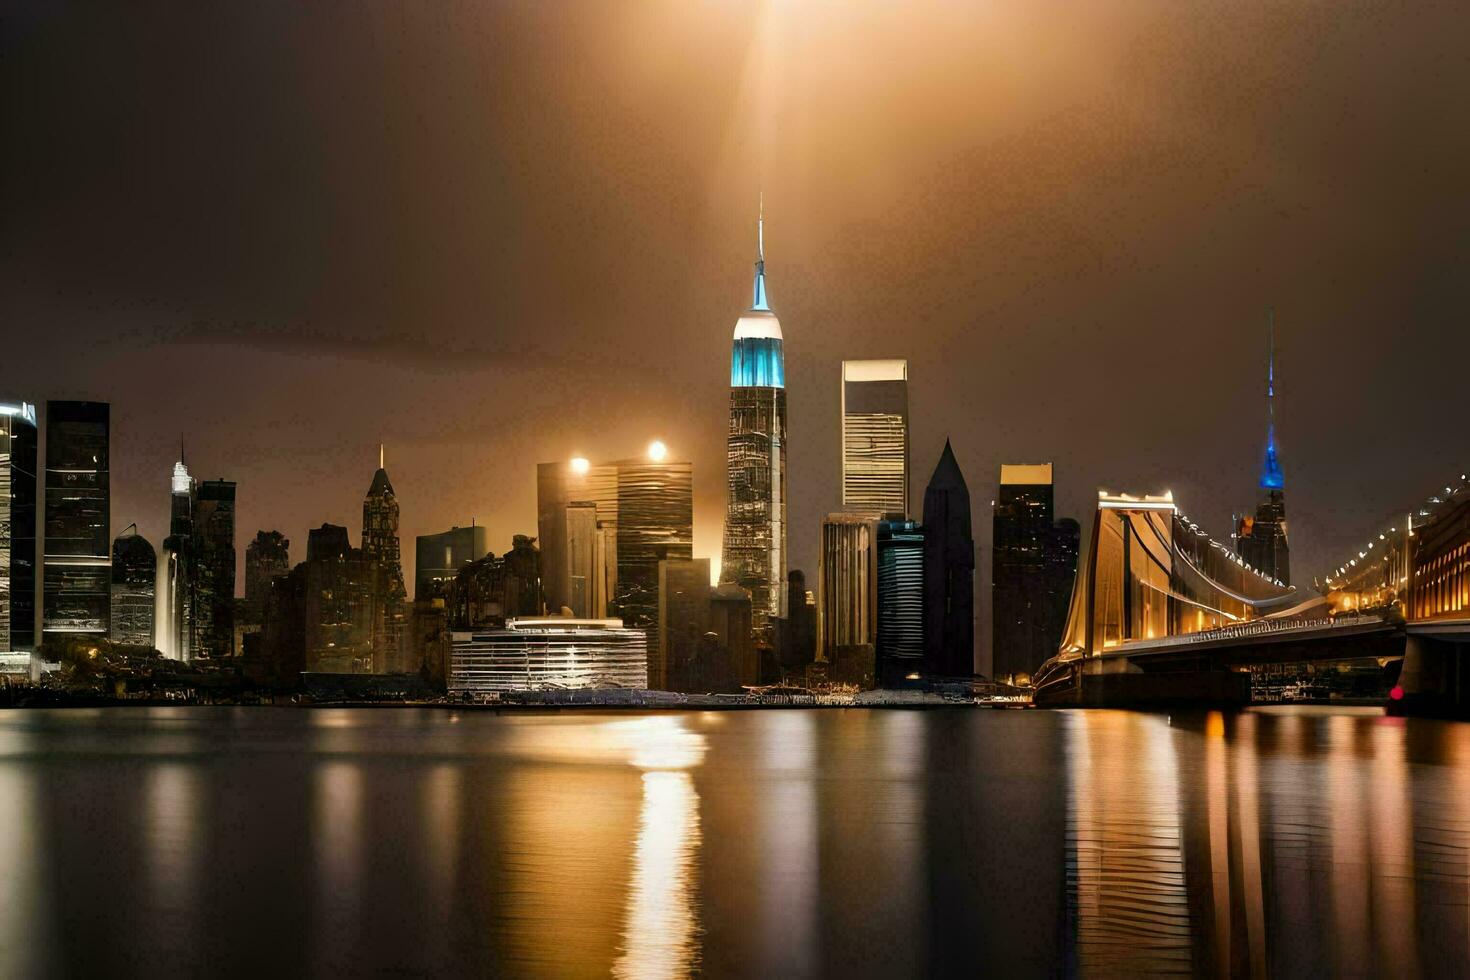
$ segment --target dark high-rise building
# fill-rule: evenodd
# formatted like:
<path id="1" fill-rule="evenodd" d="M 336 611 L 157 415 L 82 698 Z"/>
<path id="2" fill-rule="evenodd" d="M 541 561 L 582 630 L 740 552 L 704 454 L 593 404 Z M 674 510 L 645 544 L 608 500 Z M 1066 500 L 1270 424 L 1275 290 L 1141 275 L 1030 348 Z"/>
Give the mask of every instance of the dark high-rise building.
<path id="1" fill-rule="evenodd" d="M 844 509 L 852 511 L 876 511 L 908 517 L 908 425 L 907 360 L 845 360 L 842 365 L 842 493 Z"/>
<path id="2" fill-rule="evenodd" d="M 154 623 L 158 564 L 157 555 L 152 545 L 137 532 L 136 525 L 131 525 L 112 542 L 110 633 L 111 642 L 122 645 L 154 647 L 155 629 Z"/>
<path id="3" fill-rule="evenodd" d="M 532 536 L 515 534 L 511 550 L 499 557 L 491 553 L 461 568 L 447 592 L 448 617 L 452 628 L 464 630 L 488 626 L 502 626 L 512 618 L 540 616 L 542 608 L 541 554 Z"/>
<path id="4" fill-rule="evenodd" d="M 181 458 L 174 466 L 171 479 L 169 535 L 164 539 L 160 555 L 155 614 L 155 646 L 163 656 L 187 662 L 192 659 L 192 582 L 191 569 L 194 558 L 193 524 L 194 484 L 185 465 L 181 445 Z"/>
<path id="5" fill-rule="evenodd" d="M 43 638 L 59 641 L 73 635 L 107 638 L 110 630 L 111 583 L 110 532 L 110 409 L 108 403 L 76 401 L 48 401 L 46 412 L 46 450 L 44 555 L 43 569 Z"/>
<path id="6" fill-rule="evenodd" d="M 1269 354 L 1266 391 L 1267 403 L 1267 435 L 1263 463 L 1259 481 L 1259 496 L 1254 515 L 1239 517 L 1236 532 L 1236 546 L 1241 557 L 1257 571 L 1283 585 L 1291 585 L 1287 526 L 1284 502 L 1284 474 L 1278 459 L 1274 428 L 1274 325 L 1273 321 Z"/>
<path id="7" fill-rule="evenodd" d="M 788 572 L 787 599 L 787 615 L 778 621 L 779 626 L 778 649 L 780 666 L 785 674 L 805 674 L 805 668 L 815 660 L 816 654 L 817 611 L 814 596 L 807 590 L 804 572 L 798 568 Z"/>
<path id="8" fill-rule="evenodd" d="M 764 270 L 763 213 L 758 224 L 758 251 L 751 308 L 737 320 L 732 346 L 730 409 L 727 445 L 727 510 L 720 581 L 747 589 L 751 594 L 754 637 L 759 648 L 773 645 L 773 618 L 785 615 L 787 555 L 787 418 L 782 328 L 768 301 Z"/>
<path id="9" fill-rule="evenodd" d="M 1052 464 L 1002 466 L 993 516 L 992 595 L 993 678 L 1006 683 L 1029 683 L 1029 676 L 1046 660 L 1057 653 L 1062 637 L 1076 569 L 1080 535 L 1078 522 L 1068 519 L 1054 523 L 1054 494 Z"/>
<path id="10" fill-rule="evenodd" d="M 256 624 L 262 623 L 273 579 L 290 573 L 289 541 L 280 531 L 259 531 L 246 549 L 245 564 L 245 612 L 250 622 Z"/>
<path id="11" fill-rule="evenodd" d="M 375 566 L 364 558 L 361 549 L 351 548 L 347 528 L 324 524 L 308 532 L 307 559 L 305 563 L 303 600 L 304 662 L 306 671 L 337 673 L 371 673 L 375 670 L 373 642 L 380 610 L 377 605 Z"/>
<path id="12" fill-rule="evenodd" d="M 444 598 L 459 572 L 464 566 L 486 555 L 488 551 L 488 537 L 485 527 L 473 525 L 469 527 L 453 527 L 447 531 L 429 535 L 420 535 L 416 540 L 415 599 Z"/>
<path id="13" fill-rule="evenodd" d="M 710 632 L 715 635 L 717 646 L 722 651 L 735 685 L 757 685 L 762 682 L 759 651 L 753 644 L 752 604 L 749 592 L 736 585 L 727 583 L 710 591 Z"/>
<path id="14" fill-rule="evenodd" d="M 38 494 L 37 463 L 38 438 L 35 406 L 24 402 L 17 405 L 0 404 L 0 672 L 29 670 L 29 653 L 36 645 L 37 509 Z"/>
<path id="15" fill-rule="evenodd" d="M 968 677 L 974 674 L 974 586 L 975 546 L 972 536 L 969 492 L 948 440 L 926 490 L 922 522 L 925 530 L 924 553 L 924 662 L 926 675 L 943 677 Z"/>
<path id="16" fill-rule="evenodd" d="M 855 513 L 830 513 L 821 525 L 820 560 L 818 583 L 819 637 L 818 646 L 821 658 L 833 666 L 832 672 L 855 683 L 874 674 L 878 608 L 877 549 L 879 524 L 884 518 L 879 512 Z"/>
<path id="17" fill-rule="evenodd" d="M 375 473 L 363 504 L 362 550 L 364 558 L 376 565 L 378 602 L 382 610 L 381 626 L 373 641 L 378 661 L 389 673 L 406 670 L 407 651 L 405 641 L 408 613 L 404 580 L 401 566 L 399 529 L 400 513 L 394 490 L 383 465 L 383 454 L 380 446 L 380 465 Z"/>
<path id="18" fill-rule="evenodd" d="M 236 562 L 234 539 L 235 525 L 236 485 L 233 481 L 215 480 L 196 484 L 193 505 L 192 560 L 190 564 L 191 610 L 191 658 L 207 657 L 220 658 L 233 656 Z"/>
<path id="19" fill-rule="evenodd" d="M 697 660 L 703 636 L 709 632 L 710 612 L 710 559 L 685 558 L 659 561 L 657 649 L 650 652 L 648 685 L 651 689 L 687 691 L 691 665 Z"/>
<path id="20" fill-rule="evenodd" d="M 878 524 L 877 553 L 877 597 L 876 671 L 878 682 L 884 686 L 897 686 L 923 673 L 924 636 L 923 608 L 924 596 L 924 528 L 915 521 L 884 520 Z"/>

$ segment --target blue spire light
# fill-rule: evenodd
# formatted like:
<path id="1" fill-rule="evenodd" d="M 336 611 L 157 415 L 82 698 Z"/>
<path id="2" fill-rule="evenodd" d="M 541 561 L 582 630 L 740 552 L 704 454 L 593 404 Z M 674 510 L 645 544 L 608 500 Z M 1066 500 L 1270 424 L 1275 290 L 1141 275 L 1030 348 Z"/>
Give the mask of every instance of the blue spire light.
<path id="1" fill-rule="evenodd" d="M 1260 488 L 1270 490 L 1284 490 L 1284 474 L 1278 459 L 1274 428 L 1274 309 L 1270 313 L 1270 338 L 1268 352 L 1268 383 L 1267 387 L 1268 405 L 1268 432 L 1264 459 L 1259 481 Z"/>

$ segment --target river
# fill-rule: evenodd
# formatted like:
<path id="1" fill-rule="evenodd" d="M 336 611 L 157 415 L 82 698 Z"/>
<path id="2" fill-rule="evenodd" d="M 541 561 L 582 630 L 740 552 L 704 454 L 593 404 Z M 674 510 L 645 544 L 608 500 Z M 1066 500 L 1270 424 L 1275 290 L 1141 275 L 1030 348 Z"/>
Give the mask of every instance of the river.
<path id="1" fill-rule="evenodd" d="M 1260 709 L 1239 714 L 957 709 L 740 710 L 680 713 L 262 708 L 255 707 L 0 711 L 0 960 L 7 975 L 303 975 L 724 976 L 1093 975 L 1122 973 L 1463 975 L 1470 961 L 1470 724 L 1386 718 L 1378 710 Z"/>

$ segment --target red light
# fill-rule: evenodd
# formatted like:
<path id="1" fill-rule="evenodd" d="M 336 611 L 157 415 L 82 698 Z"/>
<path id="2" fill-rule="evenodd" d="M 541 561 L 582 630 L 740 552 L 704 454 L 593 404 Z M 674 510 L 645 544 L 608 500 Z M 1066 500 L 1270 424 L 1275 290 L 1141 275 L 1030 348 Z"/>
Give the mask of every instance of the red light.
<path id="1" fill-rule="evenodd" d="M 1403 699 L 1405 692 L 1401 685 L 1396 685 L 1389 691 L 1389 697 L 1395 701 L 1399 701 Z"/>

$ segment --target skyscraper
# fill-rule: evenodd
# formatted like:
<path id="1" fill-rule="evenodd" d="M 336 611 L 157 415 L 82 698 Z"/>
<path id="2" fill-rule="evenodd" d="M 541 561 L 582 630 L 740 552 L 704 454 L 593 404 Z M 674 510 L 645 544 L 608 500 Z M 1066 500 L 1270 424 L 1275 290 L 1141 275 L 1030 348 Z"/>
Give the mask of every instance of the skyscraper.
<path id="1" fill-rule="evenodd" d="M 924 528 L 915 521 L 884 520 L 878 524 L 877 555 L 877 623 L 875 657 L 878 682 L 884 686 L 895 686 L 923 672 L 924 638 L 923 606 L 924 600 Z"/>
<path id="2" fill-rule="evenodd" d="M 923 511 L 924 539 L 924 603 L 925 673 L 935 676 L 950 677 L 971 676 L 974 672 L 974 585 L 975 547 L 971 532 L 970 500 L 967 487 L 948 440 L 926 490 Z"/>
<path id="3" fill-rule="evenodd" d="M 538 530 L 542 537 L 541 557 L 548 609 L 555 611 L 565 607 L 579 617 L 596 618 L 602 614 L 620 617 L 628 626 L 646 629 L 651 649 L 657 649 L 658 563 L 664 559 L 679 560 L 692 558 L 692 463 L 667 460 L 667 448 L 655 441 L 645 456 L 596 465 L 585 459 L 538 464 Z"/>
<path id="4" fill-rule="evenodd" d="M 453 527 L 448 531 L 416 537 L 415 600 L 421 600 L 446 596 L 457 574 L 463 566 L 484 556 L 488 550 L 488 533 L 483 526 L 473 525 L 469 527 Z"/>
<path id="5" fill-rule="evenodd" d="M 842 512 L 828 515 L 822 525 L 818 584 L 819 634 L 818 645 L 821 657 L 831 664 L 832 676 L 867 687 L 875 673 L 875 649 L 878 621 L 878 526 L 884 515 L 878 512 Z"/>
<path id="6" fill-rule="evenodd" d="M 394 490 L 384 467 L 383 450 L 380 446 L 380 464 L 375 473 L 363 504 L 362 552 L 365 559 L 376 565 L 376 589 L 382 613 L 374 640 L 378 665 L 390 671 L 398 671 L 405 667 L 404 637 L 407 626 L 406 592 L 401 564 L 399 531 L 400 513 Z"/>
<path id="7" fill-rule="evenodd" d="M 289 541 L 280 531 L 258 531 L 246 550 L 245 565 L 245 610 L 250 622 L 257 625 L 263 622 L 264 613 L 271 593 L 271 583 L 276 578 L 290 573 Z"/>
<path id="8" fill-rule="evenodd" d="M 45 547 L 43 578 L 43 639 L 59 641 L 73 634 L 103 638 L 109 635 L 111 594 L 110 523 L 110 408 L 107 403 L 78 401 L 48 401 L 46 410 Z"/>
<path id="9" fill-rule="evenodd" d="M 1267 404 L 1267 435 L 1262 468 L 1258 482 L 1259 495 L 1254 515 L 1241 516 L 1237 525 L 1237 549 L 1244 560 L 1262 574 L 1284 585 L 1290 585 L 1290 568 L 1286 518 L 1284 504 L 1284 474 L 1278 459 L 1274 427 L 1274 317 L 1273 313 L 1270 335 L 1266 392 Z"/>
<path id="10" fill-rule="evenodd" d="M 305 571 L 303 627 L 305 670 L 316 672 L 341 673 L 372 673 L 374 669 L 373 640 L 378 612 L 372 563 L 365 560 L 361 549 L 351 547 L 347 528 L 324 523 L 320 528 L 309 530 Z"/>
<path id="11" fill-rule="evenodd" d="M 137 532 L 136 525 L 131 525 L 115 539 L 112 546 L 110 639 L 117 644 L 150 648 L 154 646 L 155 628 L 154 620 L 158 561 L 154 547 Z"/>
<path id="12" fill-rule="evenodd" d="M 908 517 L 908 426 L 907 361 L 901 360 L 844 360 L 842 367 L 842 492 L 844 510 L 875 511 Z"/>
<path id="13" fill-rule="evenodd" d="M 709 630 L 710 614 L 710 558 L 661 560 L 658 567 L 659 582 L 658 646 L 650 657 L 648 687 L 655 690 L 689 690 L 689 669 L 699 652 L 701 641 Z"/>
<path id="14" fill-rule="evenodd" d="M 218 658 L 234 655 L 234 609 L 236 572 L 235 525 L 236 483 L 220 479 L 196 484 L 193 505 L 192 560 L 190 564 L 191 606 L 191 658 L 205 657 Z"/>
<path id="15" fill-rule="evenodd" d="M 1056 654 L 1062 637 L 1075 574 L 1081 528 L 1070 518 L 1053 523 L 1054 497 L 1052 464 L 1032 465 L 1003 465 L 993 515 L 992 596 L 993 677 L 998 681 L 1017 683 L 1024 681 L 1047 659 Z"/>
<path id="16" fill-rule="evenodd" d="M 35 595 L 37 567 L 36 540 L 38 487 L 37 474 L 37 419 L 34 405 L 23 402 L 17 405 L 0 403 L 0 672 L 29 670 L 29 653 L 36 644 L 36 618 Z"/>
<path id="17" fill-rule="evenodd" d="M 783 338 L 780 322 L 769 305 L 765 281 L 762 213 L 758 225 L 758 257 L 755 267 L 752 306 L 737 321 L 733 339 L 727 457 L 727 510 L 720 581 L 741 586 L 751 592 L 753 634 L 759 646 L 771 646 L 771 618 L 785 615 L 787 555 L 787 428 Z"/>
<path id="18" fill-rule="evenodd" d="M 192 658 L 192 582 L 194 482 L 186 468 L 182 444 L 180 458 L 173 467 L 170 486 L 170 529 L 161 549 L 155 603 L 155 646 L 164 657 L 189 662 Z"/>

